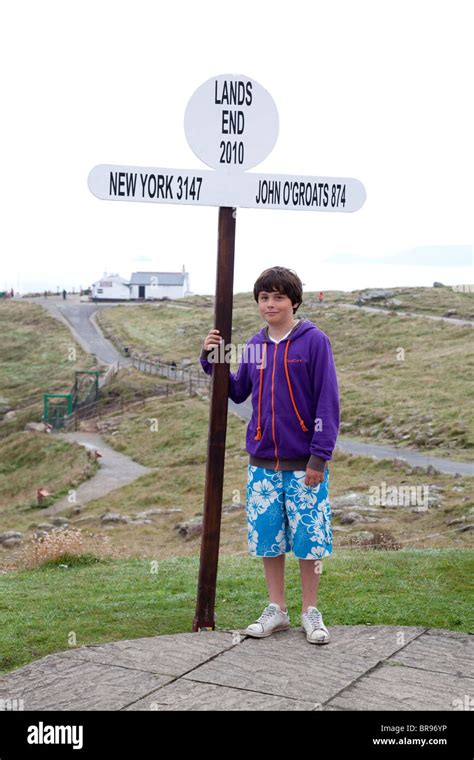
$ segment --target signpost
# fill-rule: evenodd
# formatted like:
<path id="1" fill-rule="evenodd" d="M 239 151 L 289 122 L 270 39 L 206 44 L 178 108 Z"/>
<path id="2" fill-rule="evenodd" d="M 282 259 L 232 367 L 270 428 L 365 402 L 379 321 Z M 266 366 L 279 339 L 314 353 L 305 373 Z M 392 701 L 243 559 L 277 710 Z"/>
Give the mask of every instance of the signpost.
<path id="1" fill-rule="evenodd" d="M 366 199 L 363 185 L 356 179 L 297 175 L 282 175 L 247 173 L 232 174 L 221 172 L 105 165 L 98 165 L 89 174 L 89 188 L 99 199 L 191 205 L 296 210 L 351 212 L 360 209 Z"/>
<path id="2" fill-rule="evenodd" d="M 108 165 L 98 165 L 91 170 L 88 180 L 89 189 L 98 198 L 108 200 L 214 206 L 219 206 L 217 266 L 214 323 L 227 346 L 231 340 L 236 212 L 237 207 L 328 212 L 354 212 L 363 206 L 366 196 L 364 186 L 357 179 L 295 175 L 258 174 L 245 171 L 261 162 L 273 150 L 278 134 L 279 124 L 276 106 L 270 94 L 254 80 L 242 75 L 221 75 L 208 80 L 197 89 L 189 101 L 185 112 L 184 127 L 187 140 L 194 153 L 214 171 Z M 201 550 L 196 610 L 192 631 L 215 630 L 214 613 L 223 489 L 229 378 L 229 364 L 224 361 L 214 363 L 212 375 Z"/>
<path id="3" fill-rule="evenodd" d="M 184 127 L 187 140 L 194 153 L 206 164 L 217 170 L 224 169 L 228 172 L 241 172 L 262 162 L 272 150 L 277 140 L 279 125 L 277 109 L 272 97 L 261 85 L 247 77 L 221 75 L 208 80 L 197 89 L 189 101 L 185 112 Z"/>

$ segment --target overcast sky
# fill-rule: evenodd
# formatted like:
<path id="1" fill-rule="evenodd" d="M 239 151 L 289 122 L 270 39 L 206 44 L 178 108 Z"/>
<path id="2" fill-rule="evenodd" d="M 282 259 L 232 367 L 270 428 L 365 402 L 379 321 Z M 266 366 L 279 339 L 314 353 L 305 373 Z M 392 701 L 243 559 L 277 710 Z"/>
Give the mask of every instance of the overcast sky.
<path id="1" fill-rule="evenodd" d="M 209 2 L 160 3 L 156 0 L 10 1 L 3 5 L 0 30 L 1 92 L 1 288 L 35 290 L 87 287 L 107 270 L 129 278 L 132 271 L 189 271 L 191 289 L 197 293 L 214 293 L 218 208 L 101 201 L 86 186 L 89 170 L 98 163 L 195 169 L 206 168 L 188 147 L 183 126 L 186 103 L 199 85 L 214 75 L 233 73 L 252 77 L 273 95 L 281 127 L 273 152 L 252 171 L 354 177 L 365 185 L 368 200 L 356 213 L 240 209 L 237 214 L 234 291 L 249 291 L 262 270 L 273 265 L 295 268 L 308 290 L 399 285 L 431 285 L 435 278 L 449 285 L 474 281 L 468 262 L 473 236 L 472 72 L 473 68 L 471 10 L 469 2 L 377 1 Z M 427 246 L 444 247 L 434 266 L 406 264 L 406 253 Z M 403 265 L 369 262 L 404 253 Z M 455 266 L 450 266 L 449 249 L 456 251 Z"/>

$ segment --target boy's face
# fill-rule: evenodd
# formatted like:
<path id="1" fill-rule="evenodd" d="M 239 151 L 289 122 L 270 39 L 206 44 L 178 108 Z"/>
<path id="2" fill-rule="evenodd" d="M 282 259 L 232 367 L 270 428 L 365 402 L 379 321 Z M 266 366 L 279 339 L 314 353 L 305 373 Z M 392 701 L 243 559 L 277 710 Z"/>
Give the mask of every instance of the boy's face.
<path id="1" fill-rule="evenodd" d="M 260 291 L 258 295 L 258 305 L 261 316 L 267 321 L 270 326 L 274 325 L 277 326 L 284 325 L 292 322 L 293 318 L 293 305 L 290 298 L 286 294 L 282 294 L 277 291 L 268 292 L 264 291 Z"/>

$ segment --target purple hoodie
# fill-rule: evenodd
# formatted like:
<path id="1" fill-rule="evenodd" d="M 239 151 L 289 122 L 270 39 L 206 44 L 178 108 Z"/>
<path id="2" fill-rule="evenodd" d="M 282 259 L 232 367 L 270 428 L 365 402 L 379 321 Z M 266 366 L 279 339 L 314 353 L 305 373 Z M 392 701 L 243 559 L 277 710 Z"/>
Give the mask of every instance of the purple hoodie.
<path id="1" fill-rule="evenodd" d="M 322 472 L 331 458 L 336 442 L 340 421 L 338 384 L 330 340 L 327 335 L 308 319 L 300 319 L 288 336 L 277 344 L 268 337 L 268 326 L 264 327 L 247 341 L 241 356 L 236 374 L 229 371 L 229 397 L 236 403 L 242 403 L 252 394 L 253 413 L 246 431 L 246 449 L 250 456 L 249 464 L 276 470 L 305 470 L 307 466 Z M 213 349 L 207 351 L 203 348 L 199 359 L 205 372 L 211 376 L 213 364 L 207 358 Z"/>

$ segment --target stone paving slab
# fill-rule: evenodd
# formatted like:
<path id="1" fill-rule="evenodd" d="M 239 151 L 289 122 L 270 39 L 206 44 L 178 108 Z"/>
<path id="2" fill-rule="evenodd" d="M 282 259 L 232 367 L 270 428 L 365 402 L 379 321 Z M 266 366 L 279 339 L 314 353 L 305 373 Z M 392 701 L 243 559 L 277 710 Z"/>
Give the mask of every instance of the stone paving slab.
<path id="1" fill-rule="evenodd" d="M 130 640 L 125 640 L 97 646 L 85 646 L 58 654 L 62 657 L 77 660 L 84 660 L 104 665 L 114 665 L 178 678 L 208 661 L 232 647 L 232 635 L 228 632 L 214 632 L 210 635 L 205 632 L 199 634 L 190 632 L 177 635 L 168 635 Z"/>
<path id="2" fill-rule="evenodd" d="M 173 680 L 168 677 L 125 668 L 66 658 L 55 655 L 50 655 L 0 679 L 0 699 L 22 699 L 26 710 L 119 710 L 133 701 Z"/>
<path id="3" fill-rule="evenodd" d="M 328 704 L 347 710 L 435 711 L 447 711 L 463 709 L 462 705 L 466 704 L 466 695 L 472 700 L 470 710 L 474 708 L 474 679 L 459 677 L 405 666 L 387 663 L 382 664 L 376 669 L 353 684 L 336 697 Z"/>
<path id="4" fill-rule="evenodd" d="M 205 711 L 210 710 L 257 711 L 308 711 L 315 710 L 316 706 L 310 702 L 257 692 L 219 686 L 212 684 L 189 681 L 181 679 L 156 691 L 126 708 L 127 711 L 169 710 Z"/>
<path id="5" fill-rule="evenodd" d="M 421 627 L 370 625 L 361 624 L 352 626 L 336 625 L 330 627 L 331 640 L 330 645 L 332 651 L 336 650 L 350 654 L 359 655 L 364 657 L 375 656 L 379 659 L 384 659 L 424 633 L 426 629 Z"/>
<path id="6" fill-rule="evenodd" d="M 390 658 L 390 662 L 430 671 L 462 677 L 469 677 L 474 679 L 474 648 L 472 644 L 472 636 L 457 634 L 455 647 L 453 647 L 453 638 L 440 633 L 431 632 L 431 635 L 423 634 L 404 649 Z"/>
<path id="7" fill-rule="evenodd" d="M 0 678 L 0 700 L 24 699 L 24 710 L 277 710 L 285 711 L 402 710 L 442 710 L 471 709 L 474 705 L 474 635 L 407 626 L 331 626 L 331 642 L 325 645 L 309 645 L 301 628 L 293 628 L 262 639 L 247 637 L 236 631 L 189 633 L 112 642 L 108 644 L 81 647 L 49 655 Z"/>
<path id="8" fill-rule="evenodd" d="M 312 645 L 307 642 L 304 633 L 296 627 L 264 639 L 264 648 L 261 640 L 248 637 L 241 644 L 186 675 L 186 679 L 198 680 L 219 685 L 258 691 L 322 704 L 401 647 L 397 642 L 396 630 L 385 627 L 356 627 L 350 636 L 344 626 L 335 626 L 331 628 L 332 643 L 325 645 Z M 409 636 L 420 635 L 424 629 L 409 629 Z"/>

